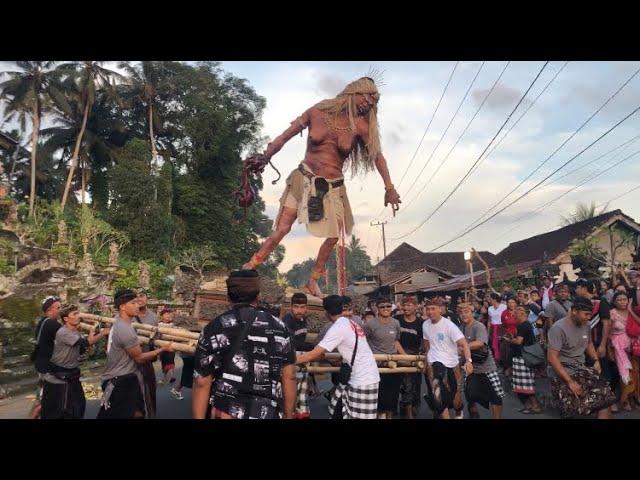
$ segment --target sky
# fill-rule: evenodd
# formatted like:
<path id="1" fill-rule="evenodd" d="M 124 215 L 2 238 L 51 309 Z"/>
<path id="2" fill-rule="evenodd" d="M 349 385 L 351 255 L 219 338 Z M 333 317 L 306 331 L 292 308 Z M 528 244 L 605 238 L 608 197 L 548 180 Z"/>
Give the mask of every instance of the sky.
<path id="1" fill-rule="evenodd" d="M 381 230 L 369 223 L 386 220 L 387 254 L 404 241 L 426 252 L 450 240 L 455 240 L 438 251 L 462 251 L 471 247 L 497 253 L 509 243 L 561 227 L 562 215 L 569 215 L 579 202 L 595 202 L 600 205 L 640 184 L 640 154 L 626 158 L 640 150 L 640 137 L 607 155 L 603 154 L 640 134 L 640 111 L 576 158 L 530 194 L 466 236 L 458 238 L 460 233 L 530 174 L 546 159 L 546 163 L 500 205 L 508 204 L 573 157 L 640 105 L 640 73 L 636 76 L 569 141 L 547 160 L 554 152 L 640 68 L 639 62 L 549 62 L 470 176 L 450 198 L 424 225 L 415 230 L 440 204 L 484 151 L 542 68 L 544 62 L 469 61 L 459 62 L 406 62 L 354 61 L 346 62 L 222 62 L 222 69 L 247 80 L 266 101 L 262 134 L 273 139 L 288 127 L 289 123 L 317 101 L 335 96 L 347 83 L 367 74 L 371 68 L 384 71 L 378 112 L 382 149 L 403 204 L 394 219 L 389 208 L 383 209 L 384 185 L 377 171 L 352 179 L 350 173 L 344 173 L 355 220 L 354 234 L 361 239 L 374 263 L 383 257 Z M 266 168 L 263 195 L 267 215 L 274 219 L 286 177 L 304 157 L 307 132 L 290 140 L 272 160 L 284 177 L 274 186 L 275 171 Z M 283 242 L 287 252 L 280 268 L 282 272 L 316 254 L 322 240 L 308 234 L 298 222 Z M 608 204 L 640 221 L 640 189 Z M 536 213 L 538 208 L 600 171 L 602 175 L 580 187 Z M 554 182 L 559 177 L 575 169 L 579 170 Z M 450 83 L 443 97 L 443 90 L 451 75 Z M 522 119 L 510 129 L 527 108 Z"/>

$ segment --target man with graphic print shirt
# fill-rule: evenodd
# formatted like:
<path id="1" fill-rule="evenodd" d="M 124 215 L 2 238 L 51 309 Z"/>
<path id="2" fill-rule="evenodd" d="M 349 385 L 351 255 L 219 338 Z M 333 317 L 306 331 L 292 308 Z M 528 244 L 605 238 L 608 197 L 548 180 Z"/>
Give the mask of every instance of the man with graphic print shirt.
<path id="1" fill-rule="evenodd" d="M 193 418 L 204 419 L 211 399 L 213 419 L 265 419 L 292 418 L 296 398 L 295 353 L 290 332 L 281 320 L 255 307 L 260 290 L 260 279 L 255 269 L 232 272 L 227 281 L 228 296 L 233 308 L 214 319 L 203 329 L 196 348 L 192 406 Z"/>

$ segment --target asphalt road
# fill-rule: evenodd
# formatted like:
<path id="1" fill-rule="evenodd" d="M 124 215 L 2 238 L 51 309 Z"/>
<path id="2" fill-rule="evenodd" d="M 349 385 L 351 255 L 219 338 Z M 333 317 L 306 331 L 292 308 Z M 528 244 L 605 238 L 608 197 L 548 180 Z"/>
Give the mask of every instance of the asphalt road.
<path id="1" fill-rule="evenodd" d="M 171 385 L 159 385 L 157 392 L 157 419 L 191 419 L 191 389 L 183 389 L 184 400 L 176 400 L 170 393 Z M 545 408 L 543 413 L 534 415 L 519 413 L 522 406 L 515 394 L 511 393 L 507 383 L 503 377 L 503 385 L 507 394 L 504 400 L 503 419 L 543 419 L 560 418 L 559 414 L 549 408 Z M 17 418 L 26 418 L 32 402 L 26 394 L 22 396 L 0 402 L 0 419 Z M 329 402 L 321 395 L 310 401 L 311 413 L 313 419 L 325 419 L 329 418 L 327 407 Z M 548 379 L 536 379 L 537 396 L 543 401 L 550 394 L 550 385 Z M 99 408 L 99 400 L 88 400 L 85 418 L 90 419 L 95 419 Z M 635 410 L 631 412 L 621 412 L 613 416 L 614 419 L 640 419 L 640 410 Z M 433 417 L 424 400 L 419 408 L 418 419 L 429 419 Z M 481 419 L 491 419 L 490 412 L 479 406 L 478 408 Z M 329 380 L 319 381 L 319 386 L 322 391 L 326 391 L 332 386 Z M 182 366 L 180 357 L 176 355 L 176 367 L 175 376 L 179 378 Z M 159 362 L 155 362 L 158 377 L 160 379 Z M 465 403 L 465 418 L 468 418 L 468 414 Z M 423 395 L 426 389 L 423 382 Z"/>

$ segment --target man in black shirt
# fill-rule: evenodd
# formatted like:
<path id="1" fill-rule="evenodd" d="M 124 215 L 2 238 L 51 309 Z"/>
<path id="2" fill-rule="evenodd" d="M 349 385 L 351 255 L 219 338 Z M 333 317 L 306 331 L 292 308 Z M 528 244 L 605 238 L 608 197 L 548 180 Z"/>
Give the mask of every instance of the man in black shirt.
<path id="1" fill-rule="evenodd" d="M 422 339 L 423 335 L 422 328 L 423 320 L 417 314 L 417 301 L 415 296 L 409 295 L 403 297 L 402 302 L 402 309 L 403 313 L 395 317 L 398 321 L 400 325 L 400 338 L 399 342 L 407 354 L 414 355 L 418 355 L 422 347 Z M 420 399 L 422 375 L 418 373 L 403 374 L 402 383 L 400 389 L 400 398 L 399 402 L 401 411 L 405 418 L 416 418 L 418 409 L 420 405 Z"/>
<path id="2" fill-rule="evenodd" d="M 193 418 L 202 419 L 206 417 L 208 405 L 212 406 L 212 417 L 220 419 L 265 419 L 292 418 L 296 398 L 295 355 L 290 332 L 281 320 L 255 307 L 260 290 L 260 279 L 255 269 L 232 272 L 227 281 L 228 296 L 233 308 L 214 319 L 204 327 L 196 348 L 192 402 Z"/>
<path id="3" fill-rule="evenodd" d="M 285 315 L 283 320 L 289 331 L 292 337 L 294 350 L 298 354 L 312 350 L 314 345 L 306 341 L 307 329 L 307 322 L 306 317 L 308 306 L 308 298 L 304 293 L 296 292 L 291 296 L 291 307 L 290 312 Z M 294 413 L 295 418 L 302 419 L 306 419 L 310 418 L 310 410 L 308 405 L 309 391 L 309 374 L 305 371 L 296 372 L 296 388 L 297 398 Z"/>
<path id="4" fill-rule="evenodd" d="M 41 410 L 41 406 L 40 401 L 42 394 L 44 375 L 49 372 L 50 361 L 54 348 L 54 342 L 57 331 L 62 326 L 59 320 L 59 315 L 61 306 L 61 302 L 59 298 L 55 296 L 48 296 L 42 301 L 41 305 L 44 315 L 37 323 L 35 331 L 35 337 L 36 343 L 32 358 L 39 377 L 39 385 L 35 403 L 29 415 L 31 419 L 39 418 Z"/>

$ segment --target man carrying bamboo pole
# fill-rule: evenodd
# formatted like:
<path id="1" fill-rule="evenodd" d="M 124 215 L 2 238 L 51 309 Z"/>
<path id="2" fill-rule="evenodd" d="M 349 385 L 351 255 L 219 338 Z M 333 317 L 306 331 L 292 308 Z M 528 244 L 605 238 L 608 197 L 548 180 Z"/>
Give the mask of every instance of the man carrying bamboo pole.
<path id="1" fill-rule="evenodd" d="M 145 402 L 143 380 L 137 365 L 155 360 L 162 351 L 173 351 L 172 343 L 146 352 L 142 351 L 137 334 L 132 324 L 139 312 L 139 305 L 137 296 L 134 291 L 127 289 L 116 292 L 114 299 L 114 304 L 118 311 L 109 335 L 107 347 L 107 361 L 105 370 L 102 376 L 103 397 L 101 402 L 101 406 L 97 419 L 118 419 L 145 418 L 149 407 Z"/>
<path id="2" fill-rule="evenodd" d="M 364 330 L 359 325 L 343 316 L 343 298 L 337 295 L 331 295 L 322 300 L 326 315 L 332 324 L 324 337 L 314 349 L 297 357 L 296 364 L 302 364 L 314 361 L 323 356 L 325 352 L 330 352 L 337 348 L 342 358 L 350 363 L 343 363 L 339 377 L 340 381 L 334 392 L 330 402 L 329 411 L 332 418 L 357 419 L 377 419 L 378 391 L 380 376 L 374 356 L 366 340 Z"/>
<path id="3" fill-rule="evenodd" d="M 428 318 L 423 324 L 423 331 L 424 347 L 427 354 L 427 361 L 425 367 L 425 373 L 428 390 L 428 403 L 433 413 L 443 419 L 449 419 L 449 408 L 455 408 L 457 419 L 463 419 L 463 405 L 461 397 L 462 375 L 459 365 L 458 347 L 462 349 L 465 360 L 464 369 L 466 374 L 470 375 L 473 371 L 472 361 L 468 343 L 459 328 L 453 322 L 441 316 L 441 306 L 439 301 L 430 300 L 426 303 L 425 313 Z"/>
<path id="4" fill-rule="evenodd" d="M 86 401 L 80 380 L 79 357 L 89 346 L 94 344 L 109 333 L 109 329 L 102 329 L 98 334 L 93 331 L 89 332 L 88 338 L 83 337 L 78 330 L 80 323 L 79 311 L 77 305 L 66 305 L 61 308 L 60 315 L 64 325 L 58 329 L 55 336 L 53 352 L 47 373 L 44 376 L 44 385 L 42 401 L 42 419 L 84 419 Z"/>
<path id="5" fill-rule="evenodd" d="M 400 337 L 399 341 L 406 354 L 417 355 L 422 349 L 422 329 L 423 319 L 417 316 L 417 301 L 415 296 L 411 295 L 405 295 L 402 300 L 402 305 L 403 314 L 395 317 L 398 320 L 400 328 Z M 416 418 L 421 399 L 420 392 L 421 394 L 422 375 L 419 373 L 402 374 L 402 382 L 400 386 L 400 396 L 399 400 L 401 412 L 406 418 L 411 419 Z"/>
<path id="6" fill-rule="evenodd" d="M 212 417 L 218 419 L 267 419 L 292 418 L 296 398 L 295 353 L 290 332 L 281 320 L 264 311 L 257 309 L 256 305 L 260 291 L 260 278 L 255 270 L 232 271 L 227 281 L 227 294 L 233 307 L 207 324 L 200 335 L 195 353 L 195 364 L 192 403 L 193 419 L 205 419 L 208 405 L 212 406 Z"/>
<path id="7" fill-rule="evenodd" d="M 291 296 L 291 303 L 290 312 L 285 315 L 283 319 L 292 336 L 294 349 L 297 355 L 313 349 L 313 345 L 306 341 L 307 329 L 307 321 L 305 317 L 308 309 L 308 298 L 304 293 L 296 292 Z M 308 403 L 310 375 L 304 371 L 296 372 L 297 382 L 296 388 L 297 398 L 293 416 L 298 419 L 306 419 L 310 418 L 310 411 Z"/>

